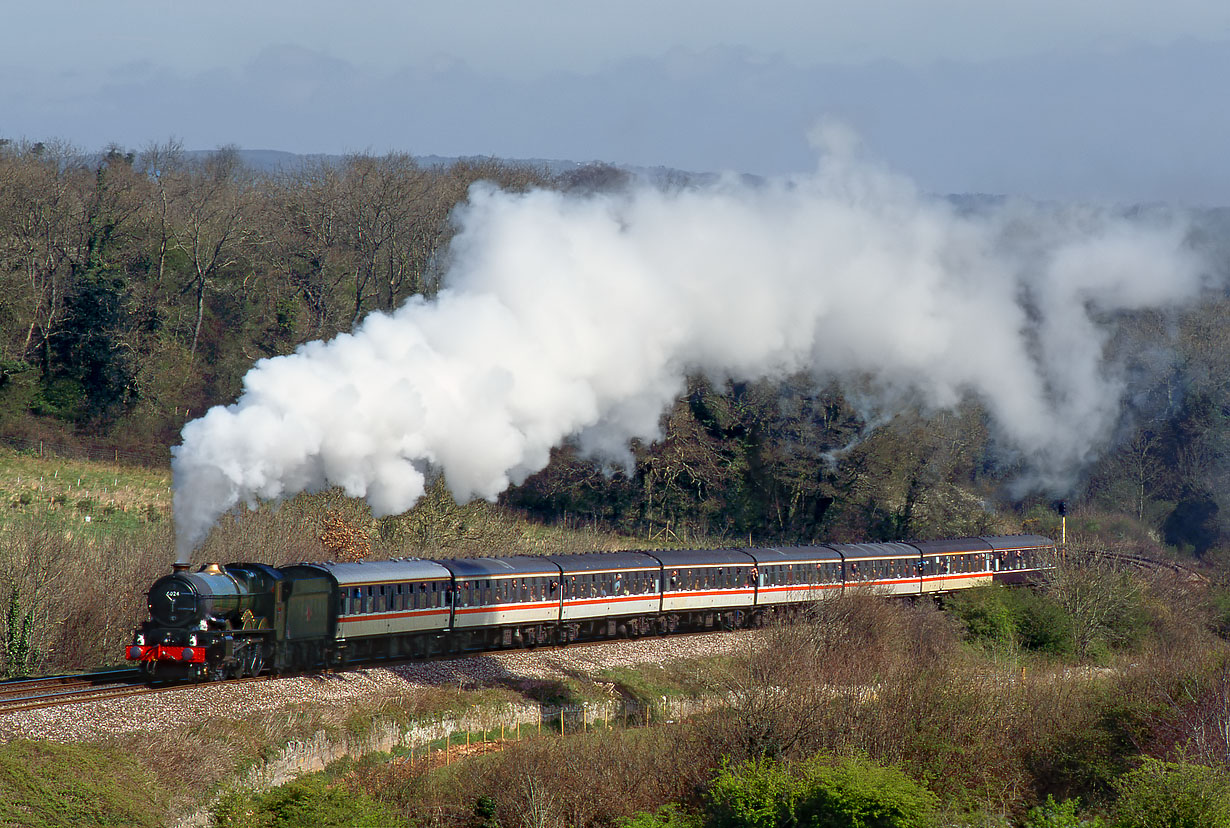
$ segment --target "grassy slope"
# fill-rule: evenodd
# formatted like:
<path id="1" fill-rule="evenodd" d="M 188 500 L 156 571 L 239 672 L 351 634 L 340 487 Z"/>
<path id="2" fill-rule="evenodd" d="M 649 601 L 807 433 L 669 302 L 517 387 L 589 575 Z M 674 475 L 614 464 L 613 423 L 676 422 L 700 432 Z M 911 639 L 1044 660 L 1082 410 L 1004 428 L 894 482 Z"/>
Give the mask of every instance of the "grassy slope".
<path id="1" fill-rule="evenodd" d="M 0 527 L 11 527 L 31 524 L 50 525 L 63 532 L 95 538 L 114 532 L 140 532 L 169 520 L 171 499 L 169 471 L 95 462 L 41 457 L 0 447 Z"/>
<path id="2" fill-rule="evenodd" d="M 281 563 L 294 560 L 322 560 L 332 557 L 320 538 L 328 517 L 338 517 L 371 542 L 370 559 L 411 554 L 433 557 L 480 554 L 543 554 L 644 547 L 650 542 L 583 527 L 552 527 L 531 522 L 518 513 L 484 502 L 458 505 L 439 484 L 408 514 L 377 520 L 364 503 L 335 490 L 297 497 L 277 506 L 266 505 L 225 517 L 195 557 L 199 561 L 248 559 Z M 21 532 L 34 527 L 88 543 L 121 539 L 143 544 L 169 544 L 172 492 L 169 470 L 37 456 L 0 447 L 0 532 Z"/>

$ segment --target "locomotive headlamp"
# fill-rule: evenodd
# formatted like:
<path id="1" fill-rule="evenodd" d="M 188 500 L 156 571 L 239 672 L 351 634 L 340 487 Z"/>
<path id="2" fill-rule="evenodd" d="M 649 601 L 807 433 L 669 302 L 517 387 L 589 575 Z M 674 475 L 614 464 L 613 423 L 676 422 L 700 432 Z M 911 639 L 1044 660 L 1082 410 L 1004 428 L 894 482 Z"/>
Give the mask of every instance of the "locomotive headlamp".
<path id="1" fill-rule="evenodd" d="M 198 629 L 203 630 L 208 630 L 208 621 L 203 619 L 198 624 Z"/>
<path id="2" fill-rule="evenodd" d="M 189 636 L 188 641 L 189 645 L 195 647 L 198 643 L 197 635 L 193 634 Z"/>
<path id="3" fill-rule="evenodd" d="M 144 634 L 138 633 L 135 637 L 134 643 L 137 645 L 145 645 L 146 641 Z"/>

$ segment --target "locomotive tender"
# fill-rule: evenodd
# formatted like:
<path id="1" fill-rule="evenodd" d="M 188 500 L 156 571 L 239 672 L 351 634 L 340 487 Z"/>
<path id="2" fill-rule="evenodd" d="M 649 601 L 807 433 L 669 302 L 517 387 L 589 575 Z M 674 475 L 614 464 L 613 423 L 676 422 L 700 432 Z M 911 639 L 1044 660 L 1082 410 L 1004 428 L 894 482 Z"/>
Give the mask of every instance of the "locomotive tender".
<path id="1" fill-rule="evenodd" d="M 1034 534 L 901 543 L 872 543 L 737 549 L 628 551 L 569 555 L 486 557 L 443 560 L 404 559 L 348 563 L 301 563 L 279 568 L 255 563 L 210 564 L 193 573 L 182 563 L 148 590 L 149 619 L 138 628 L 125 654 L 151 679 L 172 680 L 254 676 L 266 670 L 278 672 L 331 668 L 369 659 L 402 658 L 763 624 L 774 614 L 848 590 L 865 589 L 891 596 L 931 595 L 994 583 L 1021 583 L 1055 566 L 1054 541 Z"/>

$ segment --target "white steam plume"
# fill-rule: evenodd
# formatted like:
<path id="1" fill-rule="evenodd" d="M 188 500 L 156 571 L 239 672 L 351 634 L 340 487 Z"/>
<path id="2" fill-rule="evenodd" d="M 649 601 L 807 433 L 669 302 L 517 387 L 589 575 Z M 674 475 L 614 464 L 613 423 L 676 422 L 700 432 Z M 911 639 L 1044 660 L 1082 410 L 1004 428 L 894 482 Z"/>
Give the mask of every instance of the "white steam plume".
<path id="1" fill-rule="evenodd" d="M 550 449 L 570 436 L 594 456 L 625 457 L 630 438 L 656 438 L 662 413 L 683 390 L 688 372 L 748 380 L 810 370 L 822 377 L 867 379 L 886 402 L 906 394 L 945 408 L 972 394 L 985 403 L 1000 436 L 1019 449 L 1044 484 L 1063 483 L 1106 441 L 1118 415 L 1122 384 L 1104 363 L 1107 315 L 1126 309 L 1172 306 L 1195 299 L 1206 285 L 1199 260 L 1185 246 L 1186 223 L 1174 215 L 1128 220 L 1106 211 L 1009 204 L 964 217 L 943 201 L 925 198 L 907 181 L 852 157 L 848 144 L 826 153 L 815 175 L 751 186 L 730 178 L 710 187 L 669 192 L 644 187 L 620 194 L 577 197 L 546 190 L 514 195 L 478 185 L 459 212 L 446 285 L 435 301 L 412 300 L 392 314 L 373 313 L 353 332 L 257 363 L 246 375 L 242 397 L 186 425 L 173 461 L 177 539 L 181 559 L 203 540 L 218 517 L 235 506 L 333 486 L 367 499 L 376 515 L 401 513 L 423 495 L 428 468 L 440 469 L 458 499 L 491 498 L 548 463 Z"/>

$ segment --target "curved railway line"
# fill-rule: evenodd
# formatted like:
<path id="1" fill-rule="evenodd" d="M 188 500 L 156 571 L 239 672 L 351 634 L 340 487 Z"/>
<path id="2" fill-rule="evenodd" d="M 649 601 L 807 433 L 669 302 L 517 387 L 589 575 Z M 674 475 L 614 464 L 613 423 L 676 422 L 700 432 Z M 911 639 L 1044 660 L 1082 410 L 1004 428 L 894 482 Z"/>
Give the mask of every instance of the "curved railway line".
<path id="1" fill-rule="evenodd" d="M 0 681 L 0 715 L 30 710 L 217 684 L 235 684 L 269 680 L 278 676 L 272 674 L 219 681 L 150 684 L 136 669 L 117 670 Z M 1097 550 L 1081 553 L 1083 557 L 1100 559 L 1118 566 L 1153 572 L 1167 571 L 1192 582 L 1211 583 L 1210 579 L 1195 568 L 1174 562 L 1138 555 Z M 352 663 L 345 671 L 410 662 L 434 661 L 481 656 L 488 651 L 441 653 L 425 658 L 371 658 Z M 545 652 L 564 648 L 572 650 L 605 644 L 607 639 L 563 644 L 540 645 L 529 649 Z"/>
<path id="2" fill-rule="evenodd" d="M 235 685 L 293 676 L 302 673 L 265 674 L 255 677 L 234 678 L 199 682 L 149 683 L 138 670 L 133 669 L 0 681 L 0 716 L 24 711 L 208 686 Z M 487 655 L 494 651 L 475 651 L 462 653 L 442 653 L 420 658 L 372 658 L 350 664 L 344 670 L 329 670 L 320 672 L 349 672 L 371 667 L 393 666 L 399 664 L 472 658 Z M 537 646 L 523 651 L 549 652 L 556 650 L 577 650 L 612 643 L 604 640 Z M 720 630 L 706 630 L 710 633 Z"/>

